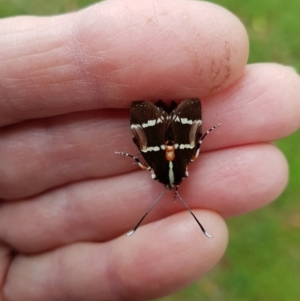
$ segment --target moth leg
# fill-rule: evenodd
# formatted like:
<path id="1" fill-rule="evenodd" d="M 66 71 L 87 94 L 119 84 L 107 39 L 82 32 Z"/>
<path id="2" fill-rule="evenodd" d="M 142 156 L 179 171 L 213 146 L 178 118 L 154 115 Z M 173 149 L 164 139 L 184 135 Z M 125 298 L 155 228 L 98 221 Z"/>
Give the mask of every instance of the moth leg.
<path id="1" fill-rule="evenodd" d="M 149 170 L 149 171 L 153 169 L 147 164 L 142 162 L 141 162 L 139 158 L 135 156 L 133 156 L 127 153 L 121 152 L 115 152 L 115 154 L 126 156 L 131 158 L 138 164 L 141 169 L 145 170 Z"/>
<path id="2" fill-rule="evenodd" d="M 204 133 L 198 142 L 193 156 L 190 161 L 191 162 L 195 161 L 198 157 L 200 153 L 200 149 L 202 142 L 207 135 L 212 131 L 221 125 L 222 124 L 217 124 L 215 125 Z"/>

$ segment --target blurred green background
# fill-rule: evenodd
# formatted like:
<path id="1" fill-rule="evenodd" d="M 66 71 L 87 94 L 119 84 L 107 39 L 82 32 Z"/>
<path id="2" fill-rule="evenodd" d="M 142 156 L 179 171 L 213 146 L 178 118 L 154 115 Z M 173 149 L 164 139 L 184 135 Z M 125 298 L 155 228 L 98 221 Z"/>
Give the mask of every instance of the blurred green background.
<path id="1" fill-rule="evenodd" d="M 225 255 L 219 264 L 203 278 L 187 288 L 171 296 L 158 300 L 163 301 L 185 300 L 242 301 L 252 301 L 256 300 L 271 301 L 293 301 L 300 300 L 300 170 L 300 131 L 287 138 L 277 142 L 289 161 L 290 169 L 290 180 L 287 188 L 278 200 L 270 205 L 260 210 L 228 221 L 230 236 L 229 246 Z M 248 30 L 251 48 L 249 62 L 258 62 L 273 61 L 293 66 L 300 72 L 300 0 L 274 0 L 270 1 L 256 0 L 249 1 L 231 0 L 218 0 L 213 2 L 221 5 L 235 13 L 243 22 Z M 34 15 L 49 15 L 76 10 L 96 2 L 92 0 L 0 0 L 0 17 L 29 14 Z"/>

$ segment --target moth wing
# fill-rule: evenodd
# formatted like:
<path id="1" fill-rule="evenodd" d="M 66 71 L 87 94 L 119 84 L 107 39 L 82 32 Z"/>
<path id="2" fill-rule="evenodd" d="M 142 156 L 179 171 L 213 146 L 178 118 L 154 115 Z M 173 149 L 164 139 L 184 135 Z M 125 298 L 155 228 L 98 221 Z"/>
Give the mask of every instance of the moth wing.
<path id="1" fill-rule="evenodd" d="M 179 149 L 185 149 L 192 150 L 196 146 L 202 135 L 201 130 L 202 130 L 201 109 L 201 104 L 199 99 L 186 99 L 179 104 L 176 109 L 174 109 L 171 115 L 171 125 L 174 138 L 174 142 L 179 145 Z"/>
<path id="2" fill-rule="evenodd" d="M 164 173 L 164 168 L 167 168 L 166 160 L 165 157 L 165 151 L 160 147 L 165 144 L 165 134 L 169 125 L 168 114 L 161 108 L 148 101 L 134 101 L 131 106 L 130 113 L 130 118 L 132 137 L 134 142 L 140 151 L 147 164 L 153 169 L 156 175 Z M 162 172 L 158 172 L 159 169 Z"/>
<path id="3" fill-rule="evenodd" d="M 202 132 L 201 107 L 201 103 L 199 99 L 186 99 L 180 103 L 177 107 L 171 114 L 171 126 L 176 147 L 175 153 L 174 166 L 174 172 L 180 177 L 184 177 L 187 164 L 189 163 L 196 151 L 198 141 L 199 141 L 202 135 L 201 130 Z"/>

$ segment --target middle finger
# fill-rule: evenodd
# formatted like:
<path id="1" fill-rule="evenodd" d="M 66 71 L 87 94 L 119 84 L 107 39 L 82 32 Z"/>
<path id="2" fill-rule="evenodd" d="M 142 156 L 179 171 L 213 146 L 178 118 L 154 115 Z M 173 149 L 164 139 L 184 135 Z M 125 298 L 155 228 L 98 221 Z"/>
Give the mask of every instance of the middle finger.
<path id="1" fill-rule="evenodd" d="M 133 144 L 130 135 L 128 111 L 116 110 L 100 110 L 98 111 L 72 114 L 40 120 L 31 121 L 3 129 L 0 136 L 0 198 L 6 199 L 23 198 L 72 182 L 93 178 L 105 177 L 132 170 L 136 168 L 126 160 L 115 155 L 114 151 L 125 151 L 137 155 L 137 150 Z M 289 134 L 299 127 L 298 104 L 300 98 L 299 83 L 299 77 L 291 69 L 277 65 L 263 64 L 248 66 L 243 76 L 237 83 L 221 93 L 203 101 L 203 110 L 204 130 L 216 123 L 221 123 L 222 127 L 212 133 L 210 137 L 205 140 L 202 151 L 225 148 L 240 145 L 275 140 Z"/>

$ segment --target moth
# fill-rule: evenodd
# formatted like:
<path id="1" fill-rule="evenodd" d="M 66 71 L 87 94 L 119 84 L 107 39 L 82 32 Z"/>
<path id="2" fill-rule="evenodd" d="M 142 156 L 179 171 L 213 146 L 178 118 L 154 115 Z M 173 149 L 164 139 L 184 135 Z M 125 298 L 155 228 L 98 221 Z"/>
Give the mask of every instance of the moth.
<path id="1" fill-rule="evenodd" d="M 162 183 L 165 188 L 160 195 L 142 217 L 133 229 L 127 233 L 128 236 L 132 235 L 137 229 L 147 215 L 162 197 L 166 189 L 173 189 L 175 193 L 175 199 L 178 198 L 195 219 L 202 231 L 209 238 L 213 237 L 207 232 L 178 192 L 179 186 L 183 179 L 188 178 L 188 170 L 187 165 L 191 162 L 195 161 L 199 155 L 201 145 L 204 139 L 209 133 L 221 124 L 216 124 L 202 135 L 202 120 L 201 103 L 198 97 L 184 100 L 177 105 L 174 101 L 168 106 L 161 100 L 154 104 L 147 101 L 136 101 L 132 102 L 130 110 L 130 125 L 133 141 L 140 152 L 145 162 L 142 162 L 138 157 L 122 152 L 116 152 L 116 154 L 123 155 L 131 158 L 138 164 L 141 169 L 150 171 L 152 179 L 156 180 Z"/>

